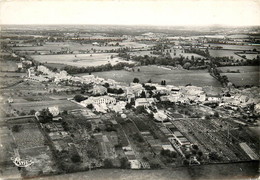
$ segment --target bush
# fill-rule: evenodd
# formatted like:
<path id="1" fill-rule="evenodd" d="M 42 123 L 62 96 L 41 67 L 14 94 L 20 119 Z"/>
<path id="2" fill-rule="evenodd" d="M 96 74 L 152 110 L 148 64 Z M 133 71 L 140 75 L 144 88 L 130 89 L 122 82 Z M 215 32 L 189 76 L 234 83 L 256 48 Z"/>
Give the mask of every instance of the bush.
<path id="1" fill-rule="evenodd" d="M 88 104 L 87 107 L 89 109 L 93 109 L 94 108 L 93 104 Z"/>
<path id="2" fill-rule="evenodd" d="M 40 116 L 39 121 L 42 123 L 46 123 L 51 121 L 53 117 L 53 116 L 49 111 L 48 109 L 44 109 L 40 112 Z"/>
<path id="3" fill-rule="evenodd" d="M 104 162 L 104 168 L 113 168 L 114 167 L 112 161 L 109 159 L 105 159 Z"/>
<path id="4" fill-rule="evenodd" d="M 80 102 L 86 99 L 87 98 L 81 95 L 76 95 L 75 94 L 74 99 L 76 102 Z"/>
<path id="5" fill-rule="evenodd" d="M 12 131 L 15 132 L 19 132 L 20 131 L 22 126 L 20 125 L 15 125 L 12 127 Z"/>
<path id="6" fill-rule="evenodd" d="M 77 154 L 73 155 L 71 158 L 72 162 L 76 163 L 81 161 L 81 157 Z"/>

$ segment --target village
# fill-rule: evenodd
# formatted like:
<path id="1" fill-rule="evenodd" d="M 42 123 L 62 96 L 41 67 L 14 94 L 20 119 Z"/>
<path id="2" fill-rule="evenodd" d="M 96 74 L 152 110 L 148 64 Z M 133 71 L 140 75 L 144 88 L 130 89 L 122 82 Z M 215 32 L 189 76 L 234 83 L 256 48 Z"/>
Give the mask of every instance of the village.
<path id="1" fill-rule="evenodd" d="M 47 31 L 42 31 L 40 38 L 36 35 L 31 43 L 25 35 L 25 40 L 18 40 L 10 35 L 3 41 L 1 52 L 1 76 L 0 97 L 1 105 L 0 138 L 0 163 L 2 176 L 12 176 L 24 178 L 84 171 L 91 171 L 97 169 L 126 169 L 139 170 L 170 169 L 180 167 L 187 167 L 236 162 L 254 162 L 259 160 L 259 144 L 257 132 L 259 125 L 260 106 L 259 93 L 259 85 L 252 84 L 248 85 L 245 81 L 237 83 L 232 79 L 234 75 L 243 75 L 244 71 L 255 66 L 246 66 L 257 61 L 259 51 L 248 45 L 247 39 L 243 39 L 227 37 L 216 38 L 211 36 L 199 37 L 190 36 L 186 37 L 173 37 L 160 33 L 145 32 L 140 35 L 109 36 L 102 33 L 79 33 L 65 32 L 55 36 Z M 208 53 L 222 50 L 226 50 L 232 46 L 251 48 L 251 50 L 239 51 L 218 61 L 217 57 L 213 57 Z M 241 54 L 252 54 L 254 59 L 249 59 Z M 243 67 L 242 71 L 231 68 Z M 230 47 L 217 47 L 223 44 Z M 209 45 L 213 41 L 218 44 Z"/>
<path id="2" fill-rule="evenodd" d="M 14 96 L 2 97 L 2 101 L 8 106 L 8 112 L 14 112 L 8 115 L 2 123 L 7 125 L 6 132 L 14 135 L 12 141 L 16 146 L 15 150 L 8 153 L 17 161 L 16 166 L 21 167 L 22 175 L 27 176 L 39 175 L 47 173 L 56 173 L 61 171 L 72 172 L 88 170 L 102 167 L 107 168 L 121 168 L 142 169 L 176 167 L 183 165 L 196 165 L 219 162 L 258 160 L 257 146 L 252 135 L 246 131 L 241 133 L 242 129 L 257 126 L 257 116 L 260 112 L 260 106 L 256 97 L 258 89 L 254 87 L 240 90 L 232 87 L 227 87 L 219 94 L 213 93 L 203 87 L 162 85 L 150 82 L 140 84 L 136 77 L 128 86 L 114 80 L 100 78 L 93 75 L 85 75 L 81 77 L 69 75 L 66 71 L 54 72 L 41 64 L 37 67 L 33 66 L 29 67 L 22 83 L 37 84 L 48 84 L 41 96 L 62 96 L 66 93 L 66 98 L 62 98 L 62 104 L 48 103 L 46 100 L 46 105 L 37 105 L 38 101 L 21 102 Z M 39 145 L 31 145 L 34 152 L 36 147 L 40 146 L 38 152 L 23 154 L 23 147 L 27 148 L 38 135 L 43 140 L 36 143 Z M 22 140 L 29 126 L 34 129 L 36 135 Z M 49 164 L 45 171 L 39 169 L 44 164 Z M 21 159 L 29 159 L 23 164 Z M 17 111 L 23 111 L 23 114 L 18 115 Z M 44 152 L 44 158 L 42 148 L 49 150 Z M 22 91 L 21 87 L 16 93 Z M 251 104 L 256 104 L 252 109 Z M 48 155 L 49 160 L 45 159 Z"/>

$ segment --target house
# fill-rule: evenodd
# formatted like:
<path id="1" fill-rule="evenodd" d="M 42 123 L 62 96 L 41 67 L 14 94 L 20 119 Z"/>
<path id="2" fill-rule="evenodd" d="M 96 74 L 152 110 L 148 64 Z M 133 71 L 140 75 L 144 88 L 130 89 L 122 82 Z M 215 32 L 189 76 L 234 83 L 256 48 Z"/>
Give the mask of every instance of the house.
<path id="1" fill-rule="evenodd" d="M 207 100 L 211 102 L 216 102 L 214 103 L 220 102 L 220 97 L 217 95 L 207 95 Z"/>
<path id="2" fill-rule="evenodd" d="M 141 169 L 141 164 L 138 160 L 134 159 L 136 160 L 129 160 L 130 165 L 131 169 Z"/>
<path id="3" fill-rule="evenodd" d="M 56 106 L 52 106 L 54 107 L 48 107 L 49 112 L 55 117 L 55 116 L 59 115 L 59 108 Z"/>
<path id="4" fill-rule="evenodd" d="M 86 107 L 89 104 L 93 104 L 94 106 L 94 104 L 98 105 L 103 104 L 114 104 L 116 103 L 116 99 L 112 97 L 108 96 L 100 96 L 96 97 L 89 97 L 89 98 L 85 100 L 80 102 L 80 104 Z"/>
<path id="5" fill-rule="evenodd" d="M 256 113 L 260 114 L 260 103 L 256 104 L 254 108 Z"/>
<path id="6" fill-rule="evenodd" d="M 107 88 L 103 87 L 105 86 L 99 85 L 94 85 L 92 91 L 92 93 L 95 95 L 99 95 L 97 94 L 102 95 L 103 95 L 107 93 Z"/>
<path id="7" fill-rule="evenodd" d="M 162 149 L 164 150 L 168 150 L 172 152 L 176 152 L 175 151 L 172 145 L 170 144 L 166 145 L 162 145 Z"/>
<path id="8" fill-rule="evenodd" d="M 154 112 L 154 117 L 157 121 L 162 122 L 166 120 L 167 120 L 167 115 L 163 112 L 165 111 L 160 110 L 158 111 L 155 113 Z"/>
<path id="9" fill-rule="evenodd" d="M 142 91 L 146 91 L 145 90 L 141 84 L 135 83 L 131 83 L 131 86 L 127 88 L 126 87 L 127 93 L 127 95 L 134 95 L 135 97 L 139 97 L 141 95 Z"/>
<path id="10" fill-rule="evenodd" d="M 139 106 L 148 106 L 155 102 L 154 99 L 155 98 L 139 98 L 135 100 L 135 108 Z"/>

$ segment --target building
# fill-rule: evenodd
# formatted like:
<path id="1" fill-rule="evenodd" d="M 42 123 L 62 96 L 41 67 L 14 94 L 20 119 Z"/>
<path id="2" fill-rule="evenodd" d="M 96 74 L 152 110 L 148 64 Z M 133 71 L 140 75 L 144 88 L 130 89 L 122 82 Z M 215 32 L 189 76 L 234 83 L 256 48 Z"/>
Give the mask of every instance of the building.
<path id="1" fill-rule="evenodd" d="M 135 100 L 135 108 L 139 106 L 148 106 L 155 102 L 154 99 L 155 98 L 139 98 Z"/>
<path id="2" fill-rule="evenodd" d="M 55 117 L 55 116 L 59 115 L 59 108 L 56 106 L 52 106 L 54 107 L 48 107 L 49 112 Z"/>
<path id="3" fill-rule="evenodd" d="M 107 88 L 103 87 L 105 86 L 99 85 L 94 85 L 92 91 L 92 93 L 95 95 L 99 95 L 97 94 L 102 95 L 103 95 L 107 93 Z"/>
<path id="4" fill-rule="evenodd" d="M 116 103 L 116 99 L 112 97 L 108 96 L 100 96 L 96 97 L 89 97 L 88 99 L 81 102 L 79 103 L 82 105 L 86 107 L 88 104 L 92 104 L 95 105 L 93 104 L 99 105 L 104 104 L 108 105 L 109 104 L 114 104 Z"/>

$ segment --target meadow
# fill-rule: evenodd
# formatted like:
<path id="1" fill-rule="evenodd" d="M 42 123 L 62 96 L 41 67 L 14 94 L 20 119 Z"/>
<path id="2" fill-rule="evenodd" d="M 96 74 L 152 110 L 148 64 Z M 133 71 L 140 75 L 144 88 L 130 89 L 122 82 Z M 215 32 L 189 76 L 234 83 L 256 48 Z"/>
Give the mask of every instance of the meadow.
<path id="1" fill-rule="evenodd" d="M 14 109 L 15 109 L 19 111 L 27 113 L 31 110 L 39 111 L 45 108 L 50 107 L 57 106 L 61 112 L 65 110 L 81 109 L 83 107 L 81 106 L 76 104 L 70 101 L 66 100 L 46 100 L 44 101 L 34 101 L 22 102 L 18 102 L 12 103 L 13 110 Z"/>
<path id="2" fill-rule="evenodd" d="M 150 65 L 152 66 L 146 66 L 136 67 L 134 72 L 124 71 L 126 70 L 113 71 L 97 72 L 93 73 L 94 75 L 107 79 L 113 79 L 119 82 L 126 83 L 131 83 L 135 77 L 139 79 L 141 83 L 145 83 L 150 79 L 151 79 L 153 83 L 158 83 L 160 84 L 162 80 L 166 80 L 166 83 L 170 85 L 183 86 L 189 84 L 191 84 L 197 86 L 208 86 L 219 87 L 221 86 L 219 82 L 211 76 L 210 75 L 207 71 L 208 70 L 182 70 L 178 69 L 172 70 L 160 67 L 155 65 Z M 138 67 L 140 70 L 140 72 L 137 71 Z"/>
<path id="3" fill-rule="evenodd" d="M 76 55 L 72 54 L 52 55 L 35 55 L 31 56 L 33 59 L 41 63 L 48 63 L 59 64 L 63 64 L 80 67 L 94 66 L 98 66 L 106 64 L 111 63 L 111 65 L 114 65 L 120 62 L 125 62 L 134 63 L 131 61 L 126 61 L 118 57 L 114 57 L 116 56 L 116 53 L 101 53 L 97 54 L 78 54 Z M 113 58 L 110 57 L 113 56 Z"/>
<path id="4" fill-rule="evenodd" d="M 98 50 L 104 50 L 102 51 L 116 49 L 120 48 L 120 46 L 94 46 L 91 44 L 83 44 L 72 42 L 47 42 L 42 46 L 26 46 L 16 47 L 12 47 L 13 50 L 20 51 L 58 51 L 62 49 L 67 48 L 71 50 L 72 51 L 87 51 L 93 49 L 91 48 Z"/>
<path id="5" fill-rule="evenodd" d="M 240 51 L 243 50 L 251 50 L 255 49 L 260 50 L 260 46 L 246 45 L 237 45 L 221 44 L 203 44 L 207 46 L 210 45 L 212 47 L 216 46 L 220 46 L 224 48 L 222 49 L 228 49 Z"/>
<path id="6" fill-rule="evenodd" d="M 193 55 L 194 58 L 205 58 L 203 56 L 193 53 L 184 53 L 183 50 L 179 49 L 172 49 L 172 52 L 170 54 L 172 58 L 177 57 L 183 56 L 184 58 L 188 57 L 187 58 L 191 59 Z M 174 56 L 174 51 L 176 53 Z"/>
<path id="7" fill-rule="evenodd" d="M 119 42 L 119 46 L 95 46 L 89 43 L 90 44 L 82 44 L 74 42 L 70 42 L 66 41 L 68 42 L 47 42 L 41 46 L 34 46 L 27 44 L 21 45 L 23 46 L 12 47 L 13 50 L 18 51 L 48 51 L 46 52 L 53 51 L 58 51 L 67 48 L 72 51 L 89 51 L 93 49 L 99 50 L 100 51 L 104 51 L 109 50 L 118 49 L 122 47 L 137 48 L 146 48 L 151 45 L 142 44 L 137 42 L 131 42 L 127 41 Z"/>
<path id="8" fill-rule="evenodd" d="M 228 57 L 230 58 L 232 56 L 234 60 L 242 60 L 243 58 L 238 56 L 235 54 L 233 54 L 237 51 L 229 50 L 214 50 L 210 49 L 209 52 L 212 57 Z"/>
<path id="9" fill-rule="evenodd" d="M 259 86 L 260 82 L 259 81 L 259 74 L 260 70 L 258 66 L 225 66 L 227 67 L 222 67 L 218 68 L 224 73 L 221 73 L 221 75 L 225 75 L 228 77 L 229 81 L 238 86 L 249 85 L 254 85 Z M 228 69 L 231 71 L 235 71 L 239 70 L 240 73 L 226 73 Z"/>

